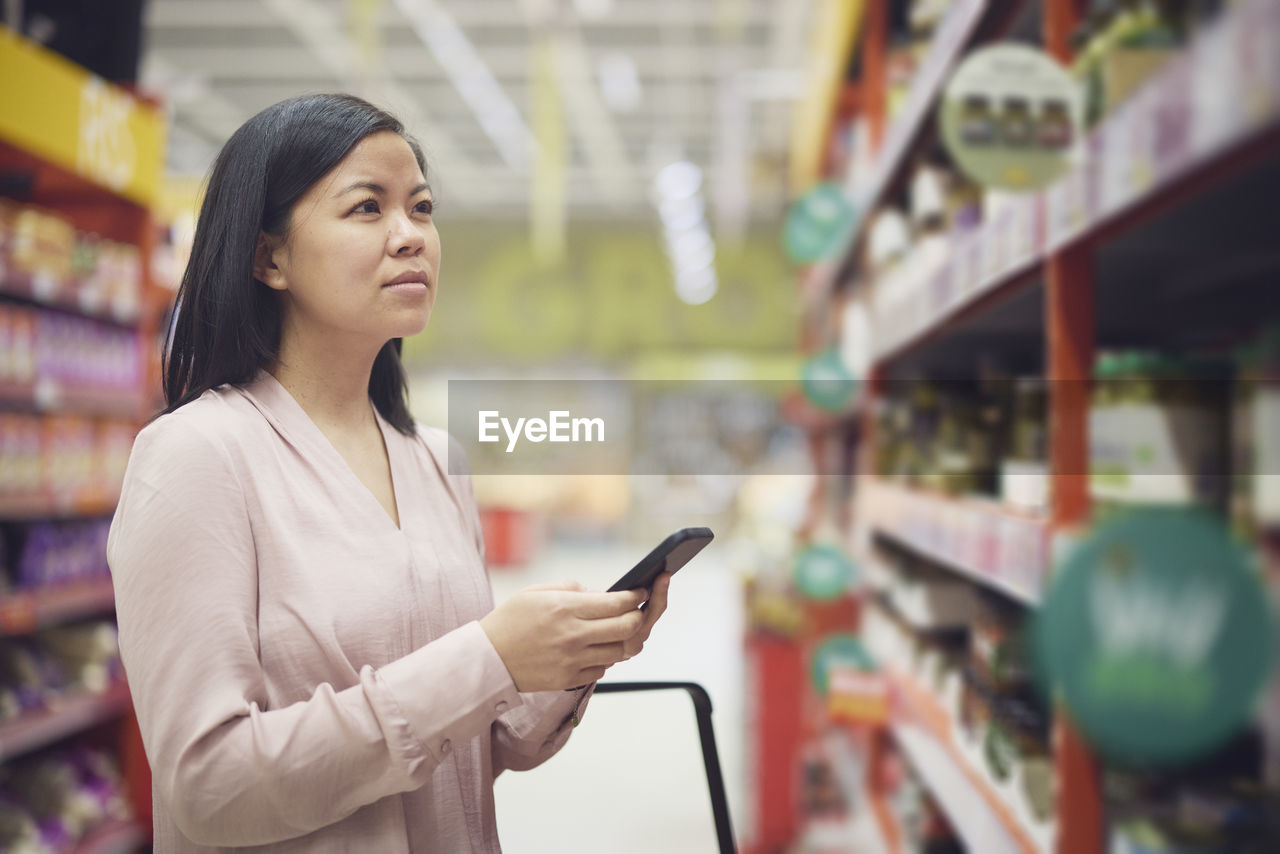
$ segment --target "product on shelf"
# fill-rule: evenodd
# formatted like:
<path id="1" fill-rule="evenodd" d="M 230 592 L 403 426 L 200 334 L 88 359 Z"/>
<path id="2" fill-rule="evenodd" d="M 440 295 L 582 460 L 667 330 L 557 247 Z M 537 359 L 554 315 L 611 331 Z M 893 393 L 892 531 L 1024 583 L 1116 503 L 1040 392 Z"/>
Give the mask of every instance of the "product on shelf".
<path id="1" fill-rule="evenodd" d="M 1173 8 L 1177 4 L 1147 0 L 1093 0 L 1089 11 L 1073 38 L 1075 60 L 1071 69 L 1083 88 L 1086 124 L 1092 126 L 1107 116 L 1170 59 L 1185 40 Z"/>
<path id="2" fill-rule="evenodd" d="M 49 628 L 30 636 L 0 638 L 0 721 L 12 719 L 31 712 L 56 706 L 58 699 L 70 693 L 102 693 L 122 678 L 115 625 L 111 621 L 98 620 Z"/>
<path id="3" fill-rule="evenodd" d="M 1245 537 L 1261 531 L 1280 529 L 1280 327 L 1274 327 L 1243 348 L 1238 356 L 1238 372 L 1233 397 L 1231 419 L 1231 447 L 1232 481 L 1230 512 L 1234 528 Z"/>
<path id="4" fill-rule="evenodd" d="M 1090 491 L 1095 500 L 1105 504 L 1150 504 L 1171 505 L 1197 503 L 1217 504 L 1223 499 L 1227 478 L 1225 381 L 1216 379 L 1209 365 L 1157 353 L 1130 351 L 1101 353 L 1097 361 L 1089 424 L 1090 450 Z"/>
<path id="5" fill-rule="evenodd" d="M 105 822 L 131 820 L 132 813 L 119 767 L 107 751 L 88 744 L 77 744 L 11 763 L 0 768 L 0 850 L 17 854 L 69 854 L 77 843 Z"/>
<path id="6" fill-rule="evenodd" d="M 889 601 L 893 609 L 911 625 L 922 630 L 962 628 L 970 625 L 978 613 L 979 599 L 973 584 L 899 549 L 878 540 L 872 544 L 871 561 L 880 591 Z"/>
<path id="7" fill-rule="evenodd" d="M 48 515 L 75 506 L 81 500 L 98 509 L 118 493 L 136 429 L 131 422 L 66 415 L 41 415 L 0 412 L 0 500 L 4 507 L 20 511 L 25 515 Z"/>
<path id="8" fill-rule="evenodd" d="M 994 378 L 977 382 L 921 380 L 890 382 L 877 422 L 877 464 L 880 475 L 949 494 L 998 496 L 1016 508 L 1041 512 L 1047 502 L 1046 394 L 1043 381 L 1036 378 Z"/>
<path id="9" fill-rule="evenodd" d="M 68 581 L 107 577 L 106 542 L 111 520 L 105 518 L 56 522 L 48 521 L 8 526 L 8 537 L 13 575 L 7 579 L 9 586 L 20 588 L 40 588 Z"/>
<path id="10" fill-rule="evenodd" d="M 1250 732 L 1240 736 L 1211 757 L 1186 768 L 1156 773 L 1137 768 L 1106 767 L 1102 776 L 1111 852 L 1131 853 L 1196 854 L 1221 851 L 1236 854 L 1269 854 L 1280 836 L 1280 793 L 1261 784 L 1259 758 L 1261 752 L 1256 733 Z"/>
<path id="11" fill-rule="evenodd" d="M 77 688 L 93 693 L 102 693 L 122 679 L 123 671 L 119 657 L 117 628 L 113 622 L 102 620 L 55 627 L 44 630 L 37 636 L 39 641 L 58 661 L 69 683 Z"/>
<path id="12" fill-rule="evenodd" d="M 92 314 L 108 314 L 116 319 L 131 320 L 137 316 L 141 304 L 142 258 L 137 247 L 78 230 L 65 217 L 28 205 L 18 205 L 0 200 L 0 292 L 8 291 L 40 302 L 62 305 Z"/>

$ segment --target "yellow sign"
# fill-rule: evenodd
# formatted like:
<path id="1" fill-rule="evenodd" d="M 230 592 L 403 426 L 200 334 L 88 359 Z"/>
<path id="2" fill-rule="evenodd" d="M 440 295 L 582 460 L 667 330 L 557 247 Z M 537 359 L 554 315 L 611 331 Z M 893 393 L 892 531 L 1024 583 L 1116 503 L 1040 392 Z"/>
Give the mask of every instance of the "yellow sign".
<path id="1" fill-rule="evenodd" d="M 817 6 L 808 61 L 804 97 L 795 105 L 790 132 L 789 187 L 793 194 L 798 194 L 810 188 L 821 176 L 822 160 L 828 145 L 831 123 L 845 73 L 862 23 L 866 5 L 862 0 L 824 0 Z"/>
<path id="2" fill-rule="evenodd" d="M 125 90 L 98 78 L 66 59 L 0 25 L 0 139 L 138 203 L 149 206 L 154 200 L 162 171 L 166 120 L 157 109 L 142 103 Z"/>

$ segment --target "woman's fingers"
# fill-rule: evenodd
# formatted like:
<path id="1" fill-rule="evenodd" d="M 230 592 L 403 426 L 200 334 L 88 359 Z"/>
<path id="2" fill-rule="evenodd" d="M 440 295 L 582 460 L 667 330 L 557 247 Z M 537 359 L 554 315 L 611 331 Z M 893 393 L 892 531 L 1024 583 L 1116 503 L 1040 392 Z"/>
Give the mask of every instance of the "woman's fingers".
<path id="1" fill-rule="evenodd" d="M 589 645 L 605 644 L 625 641 L 641 630 L 645 620 L 644 614 L 634 607 L 622 615 L 590 620 L 585 620 L 580 623 L 581 637 L 584 642 Z"/>
<path id="2" fill-rule="evenodd" d="M 570 614 L 586 620 L 596 620 L 623 615 L 635 610 L 645 601 L 646 592 L 642 589 L 609 593 L 595 593 L 575 592 L 569 603 Z"/>
<path id="3" fill-rule="evenodd" d="M 584 666 L 598 667 L 608 667 L 626 659 L 628 656 L 625 642 L 619 641 L 618 642 L 597 644 L 591 646 L 586 649 L 581 659 Z"/>

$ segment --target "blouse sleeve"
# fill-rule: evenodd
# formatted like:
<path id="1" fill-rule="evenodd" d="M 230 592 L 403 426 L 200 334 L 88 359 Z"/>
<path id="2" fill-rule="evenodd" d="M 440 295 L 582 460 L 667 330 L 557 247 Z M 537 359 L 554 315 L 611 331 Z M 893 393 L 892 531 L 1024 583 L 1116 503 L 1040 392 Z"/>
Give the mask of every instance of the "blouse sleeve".
<path id="1" fill-rule="evenodd" d="M 108 545 L 117 609 L 121 652 L 158 796 L 180 831 L 195 843 L 213 846 L 257 845 L 297 837 L 344 818 L 380 798 L 421 786 L 452 747 L 489 731 L 499 709 L 517 710 L 524 701 L 478 622 L 470 622 L 381 669 L 364 666 L 357 684 L 340 691 L 322 682 L 307 699 L 282 708 L 270 708 L 258 653 L 256 561 L 251 519 L 231 455 L 216 435 L 207 435 L 192 420 L 169 417 L 146 427 L 135 443 Z"/>
<path id="2" fill-rule="evenodd" d="M 574 691 L 556 691 L 521 694 L 522 704 L 509 710 L 494 721 L 491 732 L 492 771 L 495 778 L 504 770 L 523 771 L 537 767 L 565 746 L 573 729 L 581 720 L 595 687 L 594 683 Z M 485 553 L 483 533 L 465 451 L 456 439 L 448 437 L 449 464 L 442 470 L 457 473 L 449 475 L 454 487 L 454 496 L 461 506 L 482 561 Z M 431 449 L 431 435 L 423 437 Z"/>

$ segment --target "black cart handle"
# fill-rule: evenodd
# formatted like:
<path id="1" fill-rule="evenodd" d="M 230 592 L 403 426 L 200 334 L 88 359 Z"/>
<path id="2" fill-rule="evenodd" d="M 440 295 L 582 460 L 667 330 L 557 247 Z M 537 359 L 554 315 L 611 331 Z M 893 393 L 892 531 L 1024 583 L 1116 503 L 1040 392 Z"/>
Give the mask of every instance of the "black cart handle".
<path id="1" fill-rule="evenodd" d="M 595 693 L 612 693 L 669 690 L 684 690 L 689 694 L 695 709 L 704 763 L 716 827 L 718 841 L 721 854 L 736 854 L 723 778 L 721 770 L 711 717 L 712 707 L 710 696 L 701 685 L 691 682 L 597 682 Z"/>

